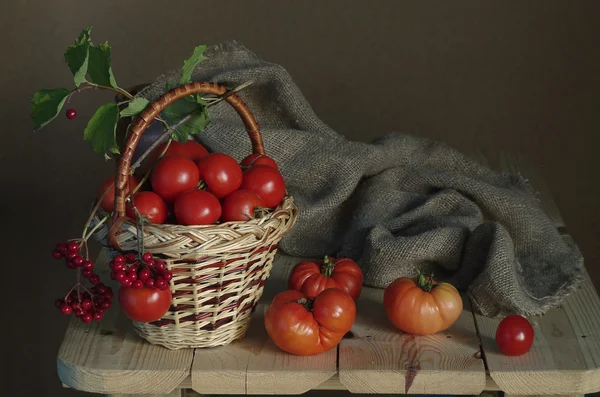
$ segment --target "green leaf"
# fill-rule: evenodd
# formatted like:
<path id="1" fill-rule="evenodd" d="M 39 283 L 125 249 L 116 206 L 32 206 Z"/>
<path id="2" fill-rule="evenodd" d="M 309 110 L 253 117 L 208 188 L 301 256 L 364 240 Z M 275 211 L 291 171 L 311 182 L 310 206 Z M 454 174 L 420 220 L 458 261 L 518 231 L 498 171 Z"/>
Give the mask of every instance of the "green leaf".
<path id="1" fill-rule="evenodd" d="M 111 86 L 118 89 L 118 86 L 112 72 L 111 63 L 111 49 L 107 42 L 106 43 L 95 46 L 89 48 L 88 74 L 92 82 L 99 85 L 107 86 Z"/>
<path id="2" fill-rule="evenodd" d="M 184 61 L 184 65 L 182 69 L 182 74 L 179 81 L 180 85 L 188 83 L 191 81 L 191 76 L 196 66 L 200 64 L 205 58 L 203 54 L 207 50 L 207 46 L 201 45 L 195 48 L 190 58 Z"/>
<path id="3" fill-rule="evenodd" d="M 73 45 L 69 46 L 64 54 L 65 60 L 74 76 L 74 82 L 77 87 L 81 84 L 86 82 L 86 75 L 88 70 L 89 54 L 89 50 L 92 44 L 90 36 L 92 27 L 83 30 L 78 38 Z"/>
<path id="4" fill-rule="evenodd" d="M 89 121 L 84 131 L 84 139 L 90 142 L 95 153 L 100 154 L 104 154 L 108 151 L 116 154 L 120 153 L 116 140 L 116 129 L 119 117 L 119 109 L 117 103 L 110 103 L 104 105 L 99 108 Z"/>
<path id="5" fill-rule="evenodd" d="M 190 113 L 195 112 L 197 113 L 176 129 L 173 133 L 174 139 L 181 143 L 185 143 L 188 139 L 189 135 L 198 133 L 204 130 L 210 121 L 204 105 L 199 104 L 193 97 L 191 101 L 187 97 L 183 100 L 179 100 L 173 103 L 163 110 L 161 117 L 165 119 L 170 126 L 174 125 Z"/>
<path id="6" fill-rule="evenodd" d="M 34 130 L 38 130 L 46 125 L 55 118 L 62 108 L 70 92 L 67 88 L 58 88 L 56 89 L 43 89 L 35 93 L 31 101 L 31 105 L 30 115 L 34 125 Z"/>
<path id="7" fill-rule="evenodd" d="M 127 107 L 120 111 L 120 117 L 128 117 L 137 115 L 145 109 L 149 103 L 147 99 L 140 97 L 134 99 L 129 103 Z"/>

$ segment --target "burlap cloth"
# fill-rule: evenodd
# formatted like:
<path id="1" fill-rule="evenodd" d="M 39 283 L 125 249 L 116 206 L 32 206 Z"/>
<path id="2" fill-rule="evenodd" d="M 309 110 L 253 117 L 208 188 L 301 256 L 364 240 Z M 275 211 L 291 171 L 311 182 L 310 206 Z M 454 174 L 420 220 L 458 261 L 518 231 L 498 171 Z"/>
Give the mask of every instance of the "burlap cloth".
<path id="1" fill-rule="evenodd" d="M 281 240 L 280 249 L 289 254 L 299 256 L 322 256 L 326 254 L 354 258 L 364 271 L 366 285 L 383 288 L 399 276 L 415 276 L 415 267 L 434 274 L 438 280 L 447 281 L 469 294 L 476 310 L 487 316 L 498 316 L 510 313 L 529 315 L 541 314 L 561 301 L 585 276 L 582 256 L 576 246 L 563 240 L 556 228 L 540 207 L 539 201 L 526 180 L 485 168 L 459 152 L 441 143 L 401 133 L 390 133 L 368 144 L 349 141 L 323 123 L 317 116 L 283 67 L 264 61 L 238 43 L 230 42 L 213 46 L 193 76 L 195 81 L 214 81 L 232 88 L 250 80 L 254 83 L 240 93 L 255 115 L 261 127 L 267 153 L 276 160 L 299 209 L 297 225 Z M 250 142 L 237 115 L 228 105 L 210 107 L 211 126 L 196 138 L 210 150 L 226 152 L 240 160 L 251 152 Z M 179 71 L 175 70 L 160 77 L 147 89 L 138 94 L 153 101 L 164 91 L 167 80 L 177 80 Z"/>

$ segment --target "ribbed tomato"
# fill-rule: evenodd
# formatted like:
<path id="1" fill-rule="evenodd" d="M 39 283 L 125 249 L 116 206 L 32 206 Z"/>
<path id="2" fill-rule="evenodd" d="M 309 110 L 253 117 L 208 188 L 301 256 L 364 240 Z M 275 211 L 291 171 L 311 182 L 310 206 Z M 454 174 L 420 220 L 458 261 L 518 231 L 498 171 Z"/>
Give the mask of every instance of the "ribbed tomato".
<path id="1" fill-rule="evenodd" d="M 448 283 L 438 283 L 420 273 L 416 279 L 404 277 L 393 281 L 384 291 L 384 305 L 387 316 L 394 326 L 407 333 L 418 335 L 428 335 L 442 331 L 450 327 L 459 317 L 463 308 L 463 303 L 459 292 L 454 286 Z"/>
<path id="2" fill-rule="evenodd" d="M 353 299 L 345 292 L 336 288 L 331 288 L 320 293 L 313 299 L 308 298 L 301 292 L 294 290 L 286 290 L 275 296 L 265 315 L 265 327 L 269 336 L 280 349 L 292 354 L 304 356 L 316 355 L 336 347 L 347 332 L 351 329 L 356 317 L 356 307 Z"/>
<path id="3" fill-rule="evenodd" d="M 326 256 L 323 261 L 306 261 L 297 263 L 292 270 L 288 280 L 288 288 L 303 292 L 308 297 L 314 297 L 327 288 L 340 288 L 350 295 L 355 300 L 357 300 L 362 290 L 363 276 L 361 269 L 351 258 L 333 258 Z"/>

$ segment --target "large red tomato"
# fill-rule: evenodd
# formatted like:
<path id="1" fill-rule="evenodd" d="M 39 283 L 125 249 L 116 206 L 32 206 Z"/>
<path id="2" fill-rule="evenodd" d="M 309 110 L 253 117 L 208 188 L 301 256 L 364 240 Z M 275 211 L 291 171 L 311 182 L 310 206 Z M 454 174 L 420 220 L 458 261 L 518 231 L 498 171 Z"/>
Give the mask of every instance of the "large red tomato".
<path id="1" fill-rule="evenodd" d="M 218 198 L 222 198 L 233 192 L 239 188 L 242 182 L 242 171 L 239 164 L 233 157 L 223 153 L 211 153 L 197 162 L 201 180 L 206 184 L 206 190 L 212 193 Z"/>
<path id="2" fill-rule="evenodd" d="M 516 356 L 524 354 L 528 352 L 533 344 L 534 336 L 534 330 L 530 322 L 524 317 L 517 315 L 509 315 L 501 321 L 497 328 L 495 337 L 496 343 L 500 350 L 505 354 L 511 356 Z"/>
<path id="3" fill-rule="evenodd" d="M 303 292 L 308 297 L 314 297 L 322 291 L 328 288 L 340 288 L 350 295 L 355 300 L 357 300 L 362 290 L 363 276 L 361 269 L 351 258 L 331 258 L 326 256 L 323 261 L 306 261 L 297 263 L 294 267 L 288 279 L 288 288 Z"/>
<path id="4" fill-rule="evenodd" d="M 114 208 L 114 198 L 115 192 L 114 183 L 115 177 L 113 176 L 105 180 L 98 190 L 97 195 L 98 200 L 104 194 L 101 202 L 100 206 L 104 211 L 108 212 L 112 212 Z M 140 182 L 139 178 L 135 176 L 129 176 L 129 182 L 124 190 L 127 197 L 133 189 L 134 190 Z M 106 195 L 104 193 L 106 190 Z"/>
<path id="5" fill-rule="evenodd" d="M 296 355 L 307 356 L 319 354 L 337 346 L 347 332 L 351 329 L 356 317 L 356 307 L 353 299 L 346 293 L 340 289 L 332 288 L 323 291 L 313 299 L 308 298 L 301 292 L 294 290 L 287 290 L 276 295 L 268 309 L 265 316 L 265 327 L 269 336 L 278 347 L 284 351 Z"/>
<path id="6" fill-rule="evenodd" d="M 269 166 L 263 165 L 257 165 L 245 170 L 243 174 L 243 180 L 241 186 L 241 188 L 255 191 L 264 201 L 266 207 L 273 208 L 280 204 L 286 193 L 285 184 L 283 177 L 277 170 Z"/>
<path id="7" fill-rule="evenodd" d="M 265 165 L 269 166 L 278 170 L 278 166 L 276 162 L 270 157 L 263 154 L 253 153 L 243 159 L 239 164 L 243 167 L 250 167 L 254 165 Z"/>
<path id="8" fill-rule="evenodd" d="M 208 154 L 207 149 L 195 140 L 188 140 L 184 145 L 174 140 L 170 144 L 163 156 L 164 157 L 176 155 L 188 158 L 195 162 L 196 162 Z M 154 149 L 145 159 L 141 168 L 140 166 L 140 173 L 143 175 L 157 162 L 158 156 L 162 153 L 168 142 L 163 142 Z"/>
<path id="9" fill-rule="evenodd" d="M 193 189 L 180 194 L 176 199 L 174 203 L 174 212 L 178 224 L 185 225 L 207 225 L 216 223 L 220 218 L 222 211 L 221 205 L 219 201 L 212 193 L 202 190 Z"/>
<path id="10" fill-rule="evenodd" d="M 187 158 L 179 156 L 162 157 L 156 164 L 150 177 L 151 181 L 152 190 L 167 202 L 172 202 L 180 193 L 197 187 L 199 180 L 199 172 L 195 163 L 191 160 Z"/>
<path id="11" fill-rule="evenodd" d="M 163 290 L 157 289 L 126 287 L 121 285 L 118 295 L 118 299 L 121 309 L 128 318 L 138 322 L 150 322 L 159 320 L 166 314 L 171 304 L 172 294 L 168 288 Z"/>
<path id="12" fill-rule="evenodd" d="M 222 206 L 222 214 L 221 219 L 223 222 L 236 221 L 247 221 L 255 218 L 256 211 L 264 207 L 264 203 L 260 196 L 257 193 L 250 190 L 240 189 L 228 195 L 224 200 Z"/>
<path id="13" fill-rule="evenodd" d="M 151 191 L 142 191 L 134 194 L 131 198 L 133 204 L 139 213 L 147 218 L 149 222 L 157 224 L 163 224 L 166 220 L 168 216 L 168 208 L 164 200 L 157 194 Z M 126 212 L 127 216 L 133 219 L 138 218 L 131 204 L 128 201 Z"/>
<path id="14" fill-rule="evenodd" d="M 411 334 L 420 335 L 434 334 L 450 327 L 459 317 L 463 308 L 462 298 L 456 288 L 448 283 L 437 283 L 429 277 L 419 274 L 418 278 L 414 279 L 405 277 L 397 279 L 386 288 L 384 294 L 384 305 L 387 316 L 394 326 L 403 331 Z"/>

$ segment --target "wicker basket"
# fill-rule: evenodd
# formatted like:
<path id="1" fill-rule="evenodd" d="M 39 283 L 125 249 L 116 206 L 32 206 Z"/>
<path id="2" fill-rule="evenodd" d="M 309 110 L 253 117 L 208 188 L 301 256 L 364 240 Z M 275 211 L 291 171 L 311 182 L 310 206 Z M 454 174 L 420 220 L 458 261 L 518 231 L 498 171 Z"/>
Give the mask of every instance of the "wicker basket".
<path id="1" fill-rule="evenodd" d="M 150 343 L 164 346 L 170 349 L 210 347 L 227 344 L 244 336 L 249 324 L 250 317 L 263 291 L 263 287 L 270 273 L 278 242 L 295 223 L 297 212 L 292 196 L 286 196 L 280 205 L 266 216 L 244 222 L 229 222 L 215 225 L 189 226 L 166 224 L 148 224 L 144 226 L 144 249 L 165 262 L 169 270 L 173 272 L 170 288 L 173 298 L 171 307 L 163 318 L 153 323 L 139 323 L 134 321 L 136 332 Z M 125 186 L 130 170 L 130 162 L 141 135 L 156 116 L 168 105 L 181 98 L 197 93 L 220 95 L 228 94 L 226 88 L 218 84 L 194 82 L 167 92 L 148 107 L 131 126 L 130 133 L 118 163 L 115 187 L 115 209 L 108 226 L 99 229 L 95 236 L 117 252 L 134 252 L 138 250 L 138 228 L 135 221 L 125 216 Z M 254 153 L 265 154 L 258 124 L 247 106 L 238 96 L 227 95 L 225 100 L 236 110 L 243 122 L 250 139 Z"/>

